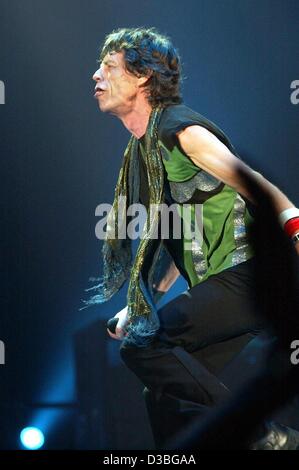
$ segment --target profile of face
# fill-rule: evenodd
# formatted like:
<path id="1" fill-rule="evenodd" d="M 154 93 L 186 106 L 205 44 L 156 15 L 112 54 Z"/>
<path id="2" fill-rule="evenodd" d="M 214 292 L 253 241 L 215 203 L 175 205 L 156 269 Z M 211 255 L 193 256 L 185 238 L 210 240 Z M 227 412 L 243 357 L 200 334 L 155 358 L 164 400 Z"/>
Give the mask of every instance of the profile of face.
<path id="1" fill-rule="evenodd" d="M 117 115 L 123 115 L 129 112 L 133 108 L 137 98 L 142 93 L 144 93 L 144 89 L 140 87 L 149 77 L 137 77 L 126 70 L 125 66 L 124 51 L 108 53 L 103 59 L 98 70 L 94 74 L 92 78 L 96 83 L 94 96 L 97 101 L 102 112 L 108 112 Z"/>

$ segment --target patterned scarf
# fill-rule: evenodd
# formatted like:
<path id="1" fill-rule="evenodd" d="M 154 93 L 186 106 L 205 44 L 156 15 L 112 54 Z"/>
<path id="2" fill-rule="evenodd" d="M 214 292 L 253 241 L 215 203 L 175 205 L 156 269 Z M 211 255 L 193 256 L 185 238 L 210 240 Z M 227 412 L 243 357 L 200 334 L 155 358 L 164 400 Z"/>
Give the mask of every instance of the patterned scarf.
<path id="1" fill-rule="evenodd" d="M 96 290 L 97 294 L 84 302 L 88 306 L 108 301 L 114 294 L 118 292 L 127 279 L 130 279 L 127 297 L 129 323 L 127 327 L 127 340 L 139 346 L 146 346 L 154 337 L 160 325 L 159 319 L 154 302 L 153 285 L 157 271 L 170 262 L 169 255 L 161 240 L 157 239 L 157 228 L 160 224 L 160 211 L 153 210 L 155 204 L 161 204 L 164 200 L 164 168 L 158 142 L 158 133 L 157 129 L 163 109 L 160 105 L 152 110 L 145 136 L 145 153 L 149 190 L 149 207 L 147 211 L 147 217 L 134 261 L 132 265 L 132 245 L 126 231 L 130 218 L 125 216 L 129 204 L 139 203 L 139 169 L 138 140 L 132 135 L 124 154 L 123 160 L 115 190 L 114 202 L 107 218 L 107 227 L 102 251 L 103 259 L 103 274 L 99 284 L 85 291 Z M 123 238 L 119 238 L 121 233 L 125 234 Z M 146 261 L 149 268 L 145 270 Z"/>

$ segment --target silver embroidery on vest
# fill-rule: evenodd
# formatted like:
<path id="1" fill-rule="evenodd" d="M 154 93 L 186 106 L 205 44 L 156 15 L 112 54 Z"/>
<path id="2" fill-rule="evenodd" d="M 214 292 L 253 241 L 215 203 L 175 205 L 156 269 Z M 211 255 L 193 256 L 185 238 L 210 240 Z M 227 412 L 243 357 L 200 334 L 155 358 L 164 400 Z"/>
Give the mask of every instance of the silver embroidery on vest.
<path id="1" fill-rule="evenodd" d="M 169 181 L 171 195 L 176 202 L 183 203 L 191 199 L 196 189 L 207 192 L 211 191 L 215 189 L 221 185 L 221 181 L 220 181 L 208 173 L 202 170 L 190 179 L 186 181 L 182 182 L 177 182 Z"/>
<path id="2" fill-rule="evenodd" d="M 237 265 L 247 260 L 247 255 L 246 248 L 248 245 L 248 243 L 245 222 L 245 216 L 246 204 L 244 200 L 238 192 L 234 204 L 234 235 L 236 246 L 236 250 L 233 254 L 232 261 L 232 265 Z"/>
<path id="3" fill-rule="evenodd" d="M 205 274 L 207 270 L 207 264 L 205 259 L 204 256 L 201 245 L 198 240 L 194 239 L 193 241 L 192 239 L 192 259 L 194 264 L 194 268 L 199 279 L 201 279 Z"/>
<path id="4" fill-rule="evenodd" d="M 203 205 L 196 205 L 198 210 L 195 209 L 195 218 L 197 222 L 197 232 L 195 229 L 195 220 L 191 220 L 191 230 L 193 234 L 196 234 L 196 236 L 192 236 L 191 243 L 191 254 L 194 267 L 196 273 L 199 279 L 202 279 L 205 274 L 207 270 L 207 265 L 202 248 L 203 240 Z M 187 242 L 189 247 L 191 242 Z"/>

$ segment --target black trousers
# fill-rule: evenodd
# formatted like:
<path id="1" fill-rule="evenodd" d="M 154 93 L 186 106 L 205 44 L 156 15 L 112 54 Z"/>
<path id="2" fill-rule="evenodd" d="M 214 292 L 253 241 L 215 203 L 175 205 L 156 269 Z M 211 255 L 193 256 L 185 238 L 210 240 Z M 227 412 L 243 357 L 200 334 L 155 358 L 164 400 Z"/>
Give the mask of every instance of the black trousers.
<path id="1" fill-rule="evenodd" d="M 120 348 L 121 358 L 145 386 L 145 393 L 155 444 L 158 449 L 166 448 L 168 442 L 186 427 L 206 414 L 210 408 L 230 397 L 231 393 L 227 386 L 218 379 L 216 375 L 195 357 L 196 351 L 202 350 L 210 345 L 232 339 L 248 333 L 256 334 L 266 327 L 264 320 L 256 314 L 253 296 L 254 282 L 254 258 L 234 267 L 227 269 L 186 291 L 161 308 L 158 312 L 161 323 L 161 327 L 154 341 L 147 347 L 135 347 L 124 339 Z"/>

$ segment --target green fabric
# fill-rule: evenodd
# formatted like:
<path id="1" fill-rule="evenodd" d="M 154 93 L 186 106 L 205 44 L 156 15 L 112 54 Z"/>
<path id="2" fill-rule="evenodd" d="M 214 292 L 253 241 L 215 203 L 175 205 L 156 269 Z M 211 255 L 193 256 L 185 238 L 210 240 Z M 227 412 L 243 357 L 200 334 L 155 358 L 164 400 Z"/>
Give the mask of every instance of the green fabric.
<path id="1" fill-rule="evenodd" d="M 238 194 L 235 190 L 227 185 L 224 185 L 222 190 L 217 194 L 210 196 L 203 204 L 203 239 L 202 248 L 207 270 L 203 276 L 199 276 L 196 272 L 191 250 L 185 249 L 183 255 L 184 265 L 184 269 L 189 277 L 188 282 L 191 287 L 205 280 L 212 275 L 216 274 L 227 268 L 237 263 L 233 262 L 233 258 L 236 253 L 237 247 L 234 232 L 234 219 L 235 215 L 234 206 L 236 198 Z M 186 182 L 197 174 L 202 170 L 184 153 L 180 150 L 179 145 L 175 145 L 166 147 L 160 138 L 159 143 L 161 149 L 162 159 L 168 181 L 177 182 Z M 247 239 L 244 249 L 244 254 L 240 262 L 251 258 L 255 254 L 252 247 Z M 246 206 L 244 214 L 245 228 L 248 234 L 248 227 L 252 223 L 253 219 Z M 194 211 L 195 205 L 191 203 L 192 217 L 192 221 L 195 223 Z M 144 156 L 144 144 L 142 139 L 139 146 Z M 178 204 L 178 212 L 182 217 L 182 204 Z M 188 239 L 184 237 L 183 247 L 190 243 Z M 198 124 L 202 124 L 199 120 Z"/>
<path id="2" fill-rule="evenodd" d="M 207 267 L 206 273 L 201 277 L 198 276 L 195 269 L 191 250 L 184 250 L 185 269 L 188 274 L 190 281 L 191 287 L 205 280 L 212 275 L 216 274 L 232 266 L 232 261 L 236 248 L 234 233 L 234 222 L 233 217 L 234 211 L 233 207 L 236 195 L 236 192 L 226 184 L 221 192 L 207 200 L 203 205 L 203 224 L 204 230 L 202 248 Z M 246 259 L 251 258 L 254 254 L 252 247 L 248 242 L 246 249 Z M 253 219 L 246 208 L 245 217 L 245 224 L 247 228 Z M 188 243 L 188 239 L 185 239 L 183 244 Z M 194 203 L 192 206 L 194 214 Z M 196 220 L 193 215 L 192 220 Z"/>
<path id="3" fill-rule="evenodd" d="M 179 182 L 188 180 L 192 177 L 199 171 L 199 167 L 194 164 L 190 158 L 183 154 L 181 152 L 177 146 L 174 146 L 171 152 L 170 152 L 159 138 L 159 144 L 164 151 L 162 154 L 163 158 L 163 163 L 165 167 L 167 173 L 167 177 L 169 181 Z M 164 157 L 168 154 L 168 159 Z"/>

